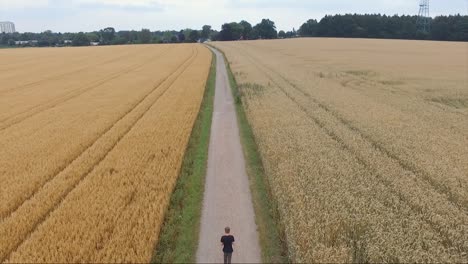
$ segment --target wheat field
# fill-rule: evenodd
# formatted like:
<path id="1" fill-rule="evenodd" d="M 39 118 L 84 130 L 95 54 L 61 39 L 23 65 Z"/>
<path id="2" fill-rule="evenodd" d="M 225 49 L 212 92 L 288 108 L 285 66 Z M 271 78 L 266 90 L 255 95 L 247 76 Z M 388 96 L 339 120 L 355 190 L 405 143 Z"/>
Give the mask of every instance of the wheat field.
<path id="1" fill-rule="evenodd" d="M 243 104 L 260 152 L 267 177 L 278 206 L 292 262 L 457 262 L 468 262 L 468 51 L 466 43 L 384 40 L 338 39 L 317 39 L 306 39 L 213 43 L 225 53 L 238 85 Z"/>
<path id="2" fill-rule="evenodd" d="M 0 262 L 146 262 L 150 261 L 169 200 L 177 178 L 190 133 L 200 107 L 211 62 L 211 52 L 201 45 L 146 45 L 103 47 L 0 50 Z"/>

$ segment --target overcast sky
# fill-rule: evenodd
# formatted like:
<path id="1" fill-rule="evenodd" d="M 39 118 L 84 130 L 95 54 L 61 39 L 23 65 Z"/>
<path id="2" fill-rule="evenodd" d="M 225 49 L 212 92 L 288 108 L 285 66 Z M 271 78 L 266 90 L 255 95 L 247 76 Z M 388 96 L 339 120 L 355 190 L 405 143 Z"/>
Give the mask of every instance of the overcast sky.
<path id="1" fill-rule="evenodd" d="M 419 0 L 252 0 L 107 0 L 0 0 L 0 21 L 11 21 L 15 23 L 18 32 L 41 32 L 47 30 L 58 32 L 94 31 L 111 25 L 118 30 L 124 30 L 148 28 L 153 31 L 158 30 L 194 28 L 200 28 L 205 24 L 212 25 L 214 29 L 219 29 L 224 22 L 240 21 L 244 19 L 253 24 L 257 23 L 263 18 L 268 18 L 275 21 L 278 29 L 289 30 L 297 28 L 305 21 L 310 18 L 320 19 L 327 14 L 361 13 L 404 14 L 415 15 L 418 11 Z M 431 16 L 443 14 L 468 14 L 468 0 L 431 0 Z"/>

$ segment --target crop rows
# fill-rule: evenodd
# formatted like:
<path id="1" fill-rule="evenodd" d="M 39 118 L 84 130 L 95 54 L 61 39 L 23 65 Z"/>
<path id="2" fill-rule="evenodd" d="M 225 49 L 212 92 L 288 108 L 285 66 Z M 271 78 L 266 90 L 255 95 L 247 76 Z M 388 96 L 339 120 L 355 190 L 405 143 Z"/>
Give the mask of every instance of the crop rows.
<path id="1" fill-rule="evenodd" d="M 21 86 L 13 86 L 7 95 L 2 97 L 2 116 L 0 119 L 0 129 L 3 129 L 19 122 L 40 111 L 54 106 L 58 103 L 62 103 L 102 84 L 120 76 L 125 73 L 143 66 L 151 60 L 142 61 L 143 54 L 137 50 L 130 53 L 127 52 L 114 58 L 108 59 L 102 62 L 89 65 L 79 68 L 81 69 L 66 72 Z M 15 107 L 11 107 L 12 102 L 16 102 L 20 100 L 24 103 L 20 105 L 16 104 Z M 47 87 L 49 93 L 43 94 L 43 87 Z M 82 79 L 75 78 L 76 75 L 82 76 Z M 160 56 L 157 52 L 153 58 Z M 74 65 L 74 61 L 70 62 Z M 10 83 L 7 80 L 6 84 Z"/>
<path id="2" fill-rule="evenodd" d="M 161 54 L 157 54 L 146 61 L 137 63 L 125 68 L 111 74 L 86 85 L 86 86 L 77 88 L 63 94 L 52 99 L 48 100 L 43 103 L 39 103 L 27 109 L 12 115 L 0 121 L 3 125 L 0 125 L 0 130 L 2 130 L 12 126 L 13 125 L 19 123 L 28 118 L 34 116 L 34 115 L 68 101 L 92 89 L 96 88 L 105 83 L 129 73 L 132 71 L 137 70 L 143 67 L 154 59 L 157 59 Z M 117 59 L 113 59 L 105 63 L 111 63 Z M 77 72 L 73 72 L 73 74 L 77 74 Z M 94 69 L 90 69 L 91 72 Z"/>
<path id="3" fill-rule="evenodd" d="M 157 240 L 159 228 L 175 181 L 191 128 L 199 107 L 208 70 L 210 54 L 204 47 L 192 45 L 173 48 L 155 59 L 150 56 L 132 69 L 109 81 L 114 86 L 114 90 L 106 90 L 106 85 L 99 86 L 89 92 L 103 93 L 101 99 L 108 102 L 110 107 L 114 107 L 118 115 L 106 116 L 109 122 L 87 140 L 73 138 L 68 144 L 80 144 L 61 164 L 47 164 L 50 174 L 18 174 L 13 171 L 5 171 L 18 178 L 28 179 L 29 183 L 15 185 L 13 181 L 2 193 L 7 198 L 16 198 L 3 210 L 0 225 L 0 259 L 15 262 L 68 262 L 75 261 L 97 262 L 122 261 L 141 262 L 148 261 Z M 84 100 L 87 92 L 60 104 L 56 108 L 64 108 L 76 101 Z M 14 128 L 30 125 L 36 116 L 3 131 L 5 137 Z M 15 197 L 15 190 L 25 190 L 21 197 Z M 97 108 L 107 105 L 98 101 L 94 103 Z M 46 117 L 51 108 L 37 115 Z M 123 94 L 113 93 L 120 85 Z M 113 114 L 113 109 L 102 108 L 102 112 L 107 111 Z M 76 106 L 70 110 L 81 112 Z M 117 104 L 111 100 L 121 100 Z M 83 117 L 82 122 L 90 122 Z M 48 118 L 57 119 L 49 114 Z M 90 126 L 84 125 L 84 131 Z"/>
<path id="4" fill-rule="evenodd" d="M 119 59 L 119 57 L 129 55 L 128 51 L 124 52 L 116 50 L 113 51 L 124 53 L 118 57 L 109 56 L 112 51 L 96 52 L 85 52 L 85 50 L 77 50 L 63 54 L 55 54 L 52 56 L 53 49 L 48 49 L 38 54 L 34 51 L 29 55 L 27 60 L 18 58 L 20 57 L 14 52 L 10 52 L 3 54 L 6 58 L 10 63 L 6 63 L 5 67 L 1 67 L 2 71 L 2 79 L 4 83 L 0 90 L 0 94 L 4 95 L 13 92 L 17 92 L 23 89 L 34 87 L 52 80 L 56 80 L 68 75 L 81 72 L 87 69 L 98 66 L 107 62 L 111 62 Z M 47 67 L 40 63 L 41 60 L 47 60 Z M 16 67 L 14 61 L 21 61 L 21 64 Z M 28 69 L 29 75 L 26 75 L 24 69 Z"/>
<path id="5" fill-rule="evenodd" d="M 417 71 L 399 72 L 379 61 L 355 55 L 383 56 L 377 52 L 391 54 L 395 60 L 405 60 L 397 53 L 415 48 L 416 42 L 394 42 L 390 48 L 385 41 L 360 41 L 359 45 L 343 40 L 296 40 L 290 41 L 235 43 L 220 43 L 216 45 L 225 51 L 240 87 L 241 95 L 261 153 L 268 178 L 278 203 L 292 259 L 299 262 L 385 262 L 467 262 L 468 208 L 467 149 L 466 124 L 457 123 L 463 110 L 441 108 L 426 100 L 425 96 L 451 96 L 455 92 L 463 92 L 463 73 L 458 60 L 451 61 L 456 72 L 433 74 L 432 83 L 445 82 L 449 77 L 453 90 L 435 90 L 429 95 L 420 92 L 433 87 L 422 86 L 428 84 Z M 456 57 L 460 47 L 454 44 L 447 56 Z M 443 48 L 435 45 L 426 49 L 439 51 Z M 416 56 L 407 59 L 411 64 L 420 59 Z M 430 150 L 426 150 L 427 144 L 433 144 Z M 430 69 L 432 62 L 425 65 Z"/>
<path id="6" fill-rule="evenodd" d="M 69 161 L 53 166 L 45 166 L 44 169 L 50 172 L 49 173 L 41 175 L 37 169 L 26 174 L 22 172 L 28 168 L 24 166 L 16 166 L 17 164 L 11 162 L 7 165 L 13 166 L 13 170 L 7 170 L 0 177 L 7 184 L 1 194 L 5 195 L 0 208 L 0 216 L 3 217 L 14 208 L 18 206 L 47 180 L 51 178 L 63 169 L 68 164 L 77 157 L 101 135 L 105 131 L 111 128 L 114 123 L 121 117 L 136 103 L 142 99 L 142 97 L 154 88 L 150 85 L 156 81 L 150 75 L 139 83 L 143 88 L 144 93 L 135 93 L 134 100 L 126 108 L 118 109 L 122 112 L 118 115 L 112 113 L 112 117 L 105 118 L 106 126 L 97 127 L 103 130 L 96 131 L 88 141 L 75 141 L 78 145 L 76 151 L 67 157 Z M 19 125 L 3 131 L 5 135 L 5 155 L 10 148 L 13 148 L 11 158 L 15 155 L 21 155 L 24 157 L 26 153 L 31 152 L 34 145 L 27 149 L 20 151 L 16 151 L 17 146 L 13 144 L 7 144 L 15 134 L 21 131 L 22 126 L 31 131 L 16 138 L 17 144 L 21 143 L 28 140 L 34 140 L 33 135 L 40 138 L 43 136 L 36 135 L 42 131 L 28 124 L 32 121 L 40 126 L 50 120 L 55 121 L 61 117 L 68 120 L 74 112 L 80 113 L 81 109 L 70 104 L 65 104 L 58 107 L 52 108 L 27 120 L 28 122 L 20 123 Z M 100 89 L 107 89 L 116 92 L 115 85 L 123 79 L 130 83 L 137 73 L 134 70 L 132 75 L 127 74 L 123 74 L 118 78 L 102 84 L 99 89 L 91 90 L 94 94 L 99 93 Z M 50 114 L 64 111 L 61 109 L 69 109 L 72 113 L 64 113 L 58 116 Z M 23 176 L 26 180 L 27 188 L 22 188 L 20 180 Z M 72 104 L 81 105 L 81 97 L 71 101 Z M 110 109 L 114 108 L 113 101 L 108 101 L 106 106 Z M 34 157 L 40 160 L 43 159 L 51 159 L 51 155 L 47 157 Z M 0 162 L 9 162 L 8 156 L 5 156 Z M 58 151 L 55 149 L 42 149 L 42 151 Z M 84 96 L 91 97 L 91 93 L 85 93 Z M 23 161 L 27 164 L 31 162 L 31 159 Z M 55 125 L 61 126 L 63 123 L 56 122 Z M 34 187 L 31 183 L 31 180 L 36 181 Z M 90 117 L 85 116 L 80 116 L 85 120 Z M 31 178 L 32 175 L 38 175 L 36 179 Z M 54 86 L 47 86 L 48 89 L 54 89 Z M 125 87 L 122 87 L 122 93 L 125 93 Z M 39 150 L 41 144 L 36 144 Z M 140 61 L 143 57 L 137 57 Z M 94 113 L 90 111 L 88 115 Z M 120 97 L 115 99 L 122 100 Z M 171 57 L 171 54 L 166 55 Z M 34 100 L 33 95 L 31 100 Z M 104 107 L 104 104 L 99 105 Z M 17 191 L 22 189 L 22 192 Z"/>

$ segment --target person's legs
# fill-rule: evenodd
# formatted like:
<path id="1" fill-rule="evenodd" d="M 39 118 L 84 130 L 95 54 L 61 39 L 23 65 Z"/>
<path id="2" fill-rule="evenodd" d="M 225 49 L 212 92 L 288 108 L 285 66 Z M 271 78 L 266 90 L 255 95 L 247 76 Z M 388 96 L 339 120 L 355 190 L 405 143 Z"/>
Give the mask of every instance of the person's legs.
<path id="1" fill-rule="evenodd" d="M 228 253 L 224 253 L 224 264 L 227 264 L 228 262 Z"/>
<path id="2" fill-rule="evenodd" d="M 228 262 L 226 263 L 231 264 L 232 254 L 233 253 L 228 253 L 227 260 Z"/>

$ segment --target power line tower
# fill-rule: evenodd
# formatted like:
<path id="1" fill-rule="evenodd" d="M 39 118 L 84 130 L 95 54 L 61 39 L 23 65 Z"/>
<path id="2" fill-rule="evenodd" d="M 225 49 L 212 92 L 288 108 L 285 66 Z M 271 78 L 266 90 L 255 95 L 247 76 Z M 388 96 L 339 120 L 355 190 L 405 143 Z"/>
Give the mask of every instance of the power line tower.
<path id="1" fill-rule="evenodd" d="M 417 21 L 417 29 L 422 32 L 427 33 L 430 31 L 430 24 L 431 20 L 430 17 L 429 0 L 421 0 L 419 5 L 420 7 L 418 16 Z"/>

